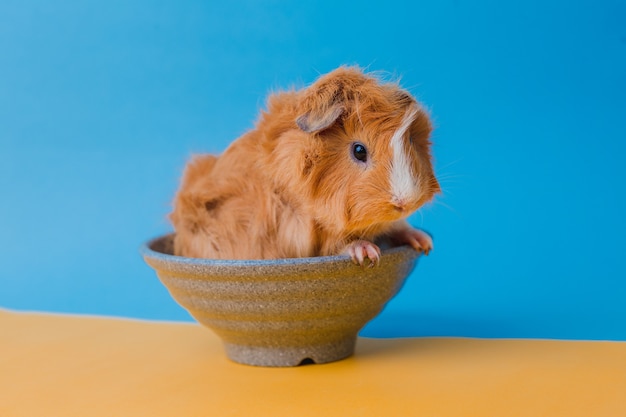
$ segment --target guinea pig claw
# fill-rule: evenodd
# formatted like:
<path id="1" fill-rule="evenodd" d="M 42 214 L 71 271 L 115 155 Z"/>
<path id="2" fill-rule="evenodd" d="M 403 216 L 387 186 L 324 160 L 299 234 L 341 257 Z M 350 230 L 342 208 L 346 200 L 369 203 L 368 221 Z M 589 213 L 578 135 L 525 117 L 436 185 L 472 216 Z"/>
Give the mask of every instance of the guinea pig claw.
<path id="1" fill-rule="evenodd" d="M 364 258 L 361 248 L 360 248 L 353 246 L 349 246 L 346 251 L 349 256 L 354 264 L 363 266 L 362 265 L 364 260 L 363 258 Z"/>
<path id="2" fill-rule="evenodd" d="M 380 261 L 380 257 L 381 255 L 380 250 L 377 245 L 371 244 L 371 246 L 366 246 L 367 255 L 370 260 L 370 262 L 369 267 L 372 268 L 378 265 Z"/>
<path id="3" fill-rule="evenodd" d="M 365 257 L 364 249 L 361 247 L 359 247 L 355 249 L 355 252 L 358 263 L 361 266 L 363 266 Z"/>
<path id="4" fill-rule="evenodd" d="M 402 229 L 395 232 L 391 235 L 392 240 L 397 244 L 407 244 L 414 248 L 417 252 L 423 252 L 426 256 L 433 248 L 433 242 L 431 237 L 425 232 L 421 230 L 408 227 L 409 228 Z"/>
<path id="5" fill-rule="evenodd" d="M 367 258 L 370 261 L 368 267 L 376 267 L 379 263 L 381 253 L 379 247 L 370 242 L 362 240 L 358 240 L 349 244 L 344 253 L 348 254 L 351 258 L 352 262 L 363 267 Z"/>

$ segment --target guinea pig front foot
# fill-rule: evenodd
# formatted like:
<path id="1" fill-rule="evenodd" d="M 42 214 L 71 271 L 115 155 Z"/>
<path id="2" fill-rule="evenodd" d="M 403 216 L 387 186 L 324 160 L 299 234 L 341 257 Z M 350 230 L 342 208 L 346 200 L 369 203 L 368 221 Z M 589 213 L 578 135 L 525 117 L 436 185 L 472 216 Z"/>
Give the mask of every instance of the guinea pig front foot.
<path id="1" fill-rule="evenodd" d="M 417 251 L 423 251 L 426 256 L 433 248 L 433 241 L 430 235 L 423 231 L 409 226 L 406 227 L 392 232 L 389 236 L 392 242 L 397 245 L 409 245 Z"/>
<path id="2" fill-rule="evenodd" d="M 365 240 L 355 240 L 346 246 L 343 253 L 349 255 L 354 263 L 363 266 L 366 264 L 366 259 L 369 259 L 369 268 L 373 267 L 379 264 L 381 253 L 381 251 L 379 247 L 373 243 Z"/>

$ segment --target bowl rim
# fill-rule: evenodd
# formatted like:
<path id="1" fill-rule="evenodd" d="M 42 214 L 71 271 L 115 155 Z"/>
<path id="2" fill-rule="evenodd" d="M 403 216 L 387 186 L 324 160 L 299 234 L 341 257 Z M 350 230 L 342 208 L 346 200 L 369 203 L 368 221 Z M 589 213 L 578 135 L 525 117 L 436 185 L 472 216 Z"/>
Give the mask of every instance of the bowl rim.
<path id="1" fill-rule="evenodd" d="M 140 252 L 144 258 L 148 258 L 169 263 L 200 266 L 216 266 L 245 267 L 261 267 L 285 265 L 296 265 L 327 264 L 345 261 L 353 264 L 349 255 L 340 255 L 309 257 L 286 258 L 255 260 L 210 259 L 206 258 L 196 258 L 179 256 L 165 253 L 154 250 L 151 246 L 160 241 L 174 235 L 174 233 L 167 233 L 151 239 L 141 245 Z M 394 247 L 381 249 L 381 257 L 409 251 L 418 258 L 421 254 L 408 245 L 402 245 Z"/>

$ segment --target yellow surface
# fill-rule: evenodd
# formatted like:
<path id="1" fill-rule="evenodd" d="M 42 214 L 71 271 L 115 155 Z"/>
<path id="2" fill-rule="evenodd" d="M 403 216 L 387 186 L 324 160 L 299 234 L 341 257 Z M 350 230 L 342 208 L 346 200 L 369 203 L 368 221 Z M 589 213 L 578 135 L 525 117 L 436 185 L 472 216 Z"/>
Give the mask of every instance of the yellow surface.
<path id="1" fill-rule="evenodd" d="M 359 339 L 356 357 L 335 363 L 294 368 L 259 368 L 231 363 L 226 359 L 219 339 L 210 331 L 193 324 L 158 323 L 86 317 L 17 313 L 0 310 L 0 417 L 184 416 L 205 416 L 430 416 L 434 417 L 499 416 L 626 416 L 626 343 L 553 341 L 459 339 Z"/>

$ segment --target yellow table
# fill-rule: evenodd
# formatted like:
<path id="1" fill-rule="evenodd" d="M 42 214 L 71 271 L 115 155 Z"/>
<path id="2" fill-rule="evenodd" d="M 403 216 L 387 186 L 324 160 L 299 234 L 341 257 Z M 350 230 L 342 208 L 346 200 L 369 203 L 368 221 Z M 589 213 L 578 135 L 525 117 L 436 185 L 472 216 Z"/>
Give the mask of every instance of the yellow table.
<path id="1" fill-rule="evenodd" d="M 434 417 L 499 416 L 582 416 L 587 417 L 626 416 L 626 343 L 522 340 L 447 339 L 443 338 L 411 339 L 359 339 L 356 356 L 336 363 L 288 368 L 259 368 L 236 364 L 226 360 L 220 341 L 212 332 L 197 325 L 58 315 L 17 313 L 0 309 L 0 417 L 182 416 L 273 416 L 430 416 Z"/>

